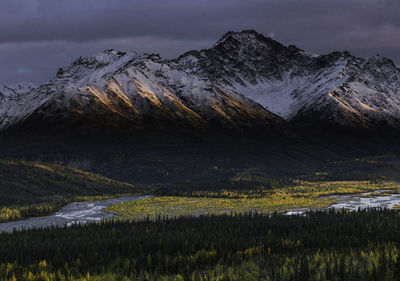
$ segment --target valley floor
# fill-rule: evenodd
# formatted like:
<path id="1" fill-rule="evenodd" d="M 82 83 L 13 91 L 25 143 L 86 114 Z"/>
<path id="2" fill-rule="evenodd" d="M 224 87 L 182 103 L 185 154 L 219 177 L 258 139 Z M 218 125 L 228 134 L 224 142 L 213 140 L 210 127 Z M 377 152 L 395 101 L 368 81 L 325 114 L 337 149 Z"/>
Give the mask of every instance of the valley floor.
<path id="1" fill-rule="evenodd" d="M 19 174 L 29 175 L 25 180 L 32 180 L 42 174 L 36 186 L 48 186 L 48 179 L 68 180 L 77 187 L 87 185 L 91 188 L 91 194 L 79 198 L 83 200 L 104 199 L 117 196 L 117 191 L 145 192 L 151 190 L 155 196 L 108 206 L 105 210 L 118 215 L 122 218 L 81 225 L 70 224 L 66 227 L 55 227 L 0 233 L 0 280 L 10 281 L 69 280 L 81 281 L 138 280 L 204 281 L 255 280 L 271 281 L 352 280 L 400 280 L 400 218 L 398 210 L 376 210 L 368 209 L 351 212 L 347 210 L 331 211 L 322 209 L 335 203 L 342 204 L 341 199 L 379 203 L 387 207 L 389 203 L 383 197 L 393 199 L 390 207 L 398 207 L 395 202 L 399 202 L 400 185 L 397 181 L 381 180 L 282 180 L 267 181 L 256 171 L 243 171 L 226 184 L 231 188 L 221 188 L 218 182 L 205 184 L 191 182 L 175 186 L 167 184 L 146 189 L 139 189 L 132 185 L 116 182 L 91 174 L 82 174 L 76 170 L 65 170 L 58 166 L 39 165 L 20 163 L 17 168 L 25 171 L 12 174 L 5 168 L 10 181 L 19 178 Z M 69 201 L 80 193 L 81 189 L 71 189 L 65 183 L 57 185 Z M 21 189 L 20 198 L 27 202 L 29 189 Z M 19 210 L 10 206 L 3 207 L 5 215 Z M 43 199 L 41 189 L 35 187 L 38 202 Z M 284 215 L 289 211 L 302 209 L 302 215 L 292 211 L 293 216 Z M 58 173 L 45 174 L 50 168 Z M 316 177 L 325 177 L 325 173 L 317 173 Z M 311 212 L 304 209 L 318 209 Z"/>
<path id="2" fill-rule="evenodd" d="M 400 202 L 397 197 L 389 197 L 380 205 L 372 200 L 379 201 L 380 196 L 400 193 L 400 185 L 395 182 L 345 181 L 316 182 L 297 181 L 294 186 L 269 190 L 251 190 L 231 191 L 225 190 L 217 192 L 201 191 L 180 194 L 183 196 L 161 196 L 151 197 L 141 200 L 131 201 L 109 206 L 104 210 L 116 214 L 123 219 L 136 221 L 149 219 L 153 220 L 160 217 L 173 218 L 184 216 L 190 216 L 256 213 L 265 214 L 275 212 L 287 212 L 295 210 L 319 209 L 326 208 L 332 205 L 337 209 L 342 208 L 348 208 L 353 209 L 370 207 L 392 207 Z M 362 204 L 355 201 L 359 196 L 370 197 Z M 353 196 L 345 196 L 352 193 Z M 347 201 L 343 202 L 345 197 Z"/>

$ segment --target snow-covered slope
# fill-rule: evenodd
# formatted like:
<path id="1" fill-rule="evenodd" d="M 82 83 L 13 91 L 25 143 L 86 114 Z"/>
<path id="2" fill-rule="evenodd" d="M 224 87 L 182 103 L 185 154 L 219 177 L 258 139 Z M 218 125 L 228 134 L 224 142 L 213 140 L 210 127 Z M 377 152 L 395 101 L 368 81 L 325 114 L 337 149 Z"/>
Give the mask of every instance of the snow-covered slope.
<path id="1" fill-rule="evenodd" d="M 33 89 L 37 88 L 35 85 L 29 82 L 22 82 L 14 85 L 0 86 L 0 94 L 4 96 L 14 96 L 18 94 L 23 94 L 33 90 Z"/>
<path id="2" fill-rule="evenodd" d="M 23 82 L 10 86 L 0 86 L 0 129 L 8 127 L 16 123 L 22 119 L 26 115 L 31 113 L 36 107 L 38 101 L 41 100 L 41 97 L 32 92 L 37 87 L 31 83 L 27 82 Z"/>
<path id="3" fill-rule="evenodd" d="M 239 33 L 229 32 L 210 49 L 189 52 L 178 58 L 175 62 L 191 72 L 210 79 L 214 83 L 243 95 L 255 101 L 274 113 L 289 121 L 369 127 L 387 125 L 398 128 L 400 117 L 400 71 L 391 60 L 378 56 L 366 59 L 357 58 L 346 52 L 335 52 L 322 56 L 307 53 L 294 46 L 286 47 L 253 31 L 244 31 Z"/>
<path id="4" fill-rule="evenodd" d="M 178 122 L 191 126 L 206 126 L 213 124 L 236 128 L 255 127 L 261 126 L 268 127 L 280 126 L 284 123 L 282 119 L 266 110 L 254 101 L 210 81 L 189 73 L 163 60 L 157 55 L 139 55 L 135 53 L 124 53 L 113 50 L 107 50 L 96 55 L 78 59 L 66 68 L 59 69 L 57 76 L 47 84 L 23 94 L 6 92 L 1 99 L 0 125 L 3 129 L 24 120 L 33 119 L 37 120 L 50 119 L 98 118 L 97 123 L 102 123 L 101 118 L 107 118 L 109 122 L 122 120 L 131 121 L 132 126 L 141 127 L 146 120 L 161 121 L 151 123 L 157 126 L 167 122 Z"/>
<path id="5" fill-rule="evenodd" d="M 346 52 L 335 52 L 321 56 L 307 53 L 294 46 L 285 46 L 254 31 L 227 32 L 211 49 L 188 52 L 173 60 L 163 60 L 157 55 L 141 55 L 108 50 L 92 56 L 80 58 L 67 67 L 59 69 L 57 76 L 48 83 L 37 88 L 28 84 L 10 87 L 0 87 L 0 130 L 27 120 L 86 118 L 93 120 L 106 116 L 110 121 L 127 120 L 140 128 L 146 119 L 197 126 L 216 125 L 238 128 L 259 127 L 264 129 L 284 126 L 284 119 L 290 122 L 306 124 L 329 124 L 364 127 L 385 126 L 398 127 L 400 119 L 400 71 L 391 60 L 377 56 L 367 59 L 357 58 Z"/>

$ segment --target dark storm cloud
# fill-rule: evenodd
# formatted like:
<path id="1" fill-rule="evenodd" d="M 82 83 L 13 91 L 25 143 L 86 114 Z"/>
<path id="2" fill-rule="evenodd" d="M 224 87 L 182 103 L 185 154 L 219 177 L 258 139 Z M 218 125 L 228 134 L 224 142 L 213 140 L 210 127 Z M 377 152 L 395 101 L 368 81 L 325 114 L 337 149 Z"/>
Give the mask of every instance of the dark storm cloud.
<path id="1" fill-rule="evenodd" d="M 29 80 L 39 83 L 46 81 L 53 75 L 57 68 L 70 62 L 79 56 L 94 53 L 106 48 L 144 52 L 158 52 L 167 57 L 175 56 L 184 51 L 191 49 L 208 47 L 228 30 L 254 29 L 286 44 L 295 44 L 308 51 L 319 53 L 325 53 L 335 50 L 348 50 L 358 56 L 370 56 L 379 53 L 389 57 L 400 63 L 400 1 L 388 0 L 214 0 L 158 0 L 138 1 L 116 0 L 1 0 L 0 5 L 0 83 L 12 83 L 22 80 Z"/>

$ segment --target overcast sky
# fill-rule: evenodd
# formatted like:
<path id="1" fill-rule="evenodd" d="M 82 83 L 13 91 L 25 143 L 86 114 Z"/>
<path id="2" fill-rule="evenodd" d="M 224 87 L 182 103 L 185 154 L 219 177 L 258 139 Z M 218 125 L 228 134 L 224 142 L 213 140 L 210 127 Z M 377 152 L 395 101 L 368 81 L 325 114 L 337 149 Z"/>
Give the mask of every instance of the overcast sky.
<path id="1" fill-rule="evenodd" d="M 352 54 L 363 57 L 381 54 L 394 60 L 400 66 L 400 1 L 396 0 L 140 0 L 0 0 L 0 84 L 11 84 L 21 81 L 31 81 L 38 85 L 46 82 L 55 75 L 58 68 L 68 64 L 78 57 L 93 54 L 102 50 L 112 48 L 124 51 L 132 50 L 141 53 L 158 53 L 165 57 L 174 57 L 187 50 L 205 48 L 209 47 L 228 30 L 239 31 L 246 29 L 253 29 L 285 44 L 293 44 L 310 52 L 322 54 L 335 50 L 349 50 Z"/>

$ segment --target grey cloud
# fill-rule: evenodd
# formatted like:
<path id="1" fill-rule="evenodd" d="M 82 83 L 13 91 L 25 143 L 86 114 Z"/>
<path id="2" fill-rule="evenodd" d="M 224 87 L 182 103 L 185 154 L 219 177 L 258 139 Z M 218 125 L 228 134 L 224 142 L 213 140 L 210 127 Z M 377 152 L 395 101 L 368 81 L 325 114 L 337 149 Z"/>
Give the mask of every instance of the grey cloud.
<path id="1" fill-rule="evenodd" d="M 103 40 L 84 42 L 56 41 L 48 42 L 49 41 L 40 42 L 12 43 L 0 44 L 0 55 L 1 59 L 0 70 L 0 85 L 5 84 L 14 84 L 23 81 L 31 81 L 37 84 L 41 84 L 54 77 L 58 68 L 67 65 L 80 56 L 86 56 L 94 54 L 105 49 L 114 49 L 124 51 L 133 51 L 139 53 L 158 53 L 162 56 L 168 58 L 175 57 L 184 52 L 190 49 L 210 47 L 213 42 L 209 41 L 170 39 L 160 39 L 152 37 L 138 37 L 132 38 Z"/>
<path id="2" fill-rule="evenodd" d="M 157 52 L 165 56 L 175 56 L 186 50 L 208 47 L 228 30 L 254 29 L 286 44 L 294 44 L 308 51 L 316 53 L 325 53 L 335 50 L 348 50 L 357 56 L 370 56 L 378 53 L 390 57 L 400 64 L 400 16 L 400 1 L 394 0 L 220 0 L 151 0 L 145 1 L 129 0 L 1 0 L 0 5 L 0 83 L 7 83 L 22 80 L 30 80 L 36 83 L 43 83 L 52 76 L 57 68 L 70 62 L 78 56 L 91 54 L 106 48 L 113 48 L 124 50 L 134 49 L 139 52 Z"/>

